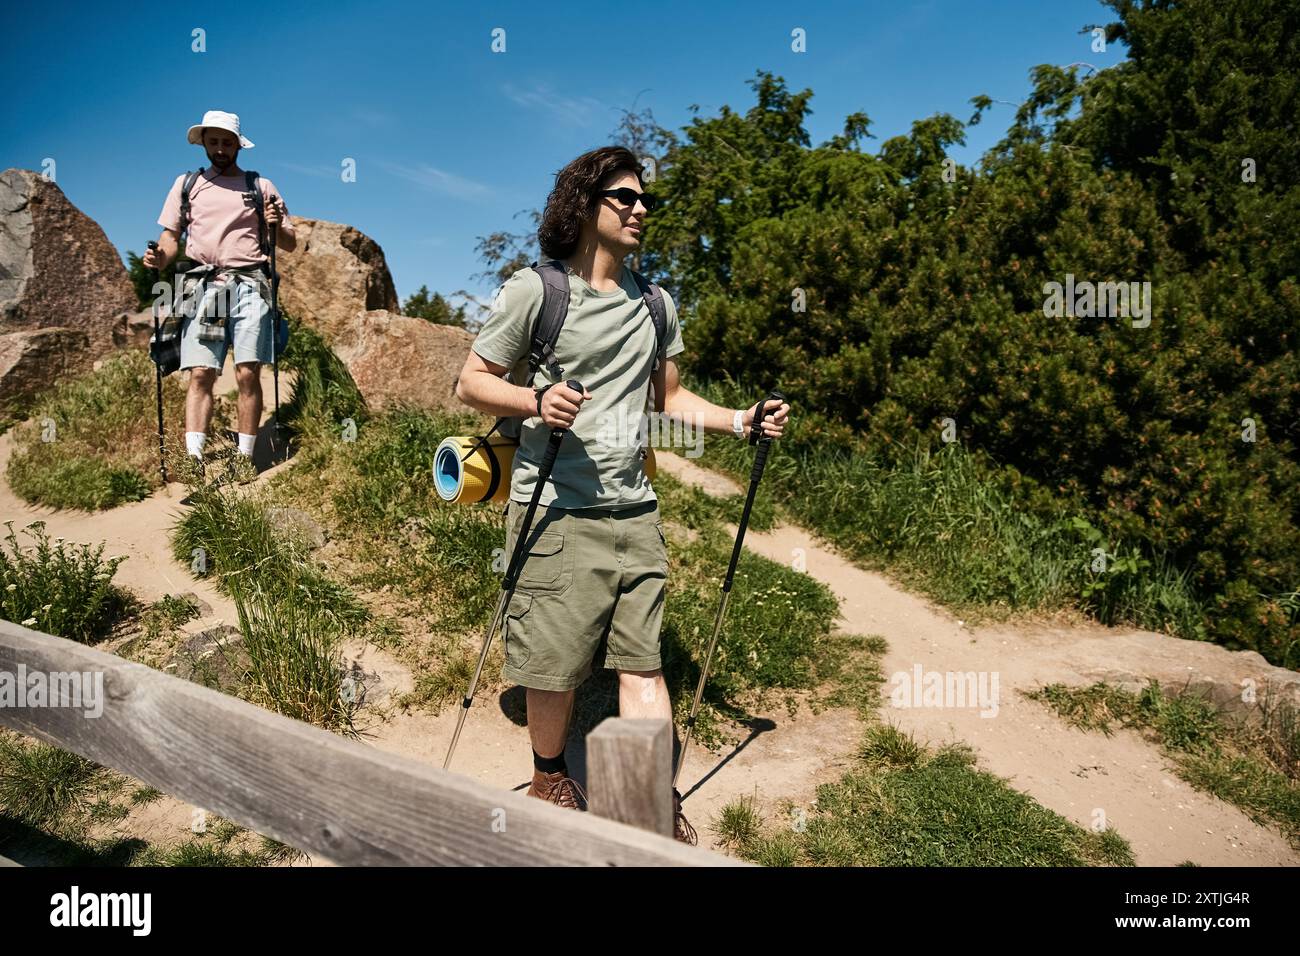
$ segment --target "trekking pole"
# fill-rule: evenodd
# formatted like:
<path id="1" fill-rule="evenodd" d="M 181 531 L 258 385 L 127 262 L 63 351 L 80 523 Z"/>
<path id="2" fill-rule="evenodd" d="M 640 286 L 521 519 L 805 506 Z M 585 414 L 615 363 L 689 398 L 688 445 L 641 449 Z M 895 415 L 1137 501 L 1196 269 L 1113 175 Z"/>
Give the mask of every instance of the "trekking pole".
<path id="1" fill-rule="evenodd" d="M 543 487 L 550 476 L 560 445 L 568 430 L 557 427 L 552 429 L 549 441 L 539 469 L 538 478 L 516 539 L 499 600 L 491 623 L 485 634 L 476 668 L 468 690 L 463 700 L 452 740 L 443 765 L 444 771 L 449 767 L 486 661 L 491 642 L 500 624 L 515 588 L 527 550 L 521 546 L 526 540 L 531 527 Z M 575 380 L 567 380 L 566 386 L 581 395 L 585 392 L 583 385 Z"/>
<path id="2" fill-rule="evenodd" d="M 159 452 L 161 481 L 164 487 L 168 482 L 165 455 L 165 440 L 163 398 L 163 376 L 157 355 L 153 355 L 156 373 L 156 386 Z M 154 349 L 161 348 L 160 333 L 159 305 L 156 294 L 152 306 L 154 333 Z M 157 241 L 149 241 L 146 246 L 157 256 L 159 249 Z M 154 286 L 160 283 L 160 270 L 156 265 L 153 271 Z"/>
<path id="3" fill-rule="evenodd" d="M 763 435 L 762 424 L 766 414 L 766 406 L 770 400 L 778 407 L 786 398 L 781 392 L 771 389 L 767 398 L 760 402 L 752 423 L 748 442 L 757 446 L 749 487 L 729 565 L 722 587 L 722 593 L 709 646 L 694 697 L 672 781 L 675 787 L 684 762 L 718 641 L 754 498 L 764 470 L 772 439 Z"/>
<path id="4" fill-rule="evenodd" d="M 270 244 L 269 258 L 270 262 L 272 346 L 273 352 L 273 367 L 274 401 L 272 443 L 272 452 L 271 461 L 275 460 L 276 451 L 280 436 L 279 408 L 278 361 L 279 318 L 278 307 L 278 275 L 276 255 L 278 226 L 273 224 L 269 226 Z"/>

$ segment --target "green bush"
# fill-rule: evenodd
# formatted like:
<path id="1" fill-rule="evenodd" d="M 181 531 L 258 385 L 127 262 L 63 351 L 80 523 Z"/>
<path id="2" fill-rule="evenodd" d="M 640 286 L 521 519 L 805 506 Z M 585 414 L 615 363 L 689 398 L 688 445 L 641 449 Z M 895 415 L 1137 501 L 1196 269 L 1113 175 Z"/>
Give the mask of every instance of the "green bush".
<path id="1" fill-rule="evenodd" d="M 665 280 L 682 306 L 689 369 L 696 380 L 747 382 L 754 392 L 776 384 L 791 396 L 806 443 L 906 466 L 918 446 L 936 451 L 950 438 L 976 454 L 983 475 L 1014 494 L 1017 509 L 1052 526 L 1061 514 L 1081 517 L 1133 564 L 1085 600 L 1105 615 L 1128 603 L 1118 582 L 1155 574 L 1190 590 L 1210 638 L 1290 667 L 1300 665 L 1300 619 L 1287 599 L 1300 585 L 1300 353 L 1300 182 L 1286 173 L 1299 146 L 1300 59 L 1294 6 L 1281 0 L 1144 4 L 1115 0 L 1110 35 L 1127 43 L 1131 57 L 1119 66 L 1082 77 L 1080 68 L 1036 67 L 1033 90 L 1000 143 L 973 169 L 945 162 L 948 148 L 964 141 L 964 124 L 947 114 L 924 119 L 871 154 L 858 147 L 870 121 L 861 113 L 847 117 L 844 133 L 814 148 L 803 125 L 813 91 L 788 91 L 782 79 L 760 72 L 752 109 L 696 117 L 663 159 L 655 189 L 667 202 L 647 223 L 645 269 Z M 1151 282 L 1151 319 L 1047 317 L 1047 282 L 1065 282 L 1067 273 L 1088 281 Z M 993 101 L 977 95 L 972 123 L 981 121 Z M 1255 180 L 1245 175 L 1246 157 L 1258 168 Z"/>
<path id="2" fill-rule="evenodd" d="M 23 530 L 34 540 L 34 546 L 23 548 L 11 521 L 6 521 L 8 532 L 0 546 L 0 616 L 40 631 L 84 643 L 90 643 L 103 637 L 132 609 L 134 602 L 128 593 L 112 584 L 112 579 L 124 557 L 103 558 L 104 545 L 66 544 L 61 538 L 51 541 L 42 522 L 33 522 Z"/>

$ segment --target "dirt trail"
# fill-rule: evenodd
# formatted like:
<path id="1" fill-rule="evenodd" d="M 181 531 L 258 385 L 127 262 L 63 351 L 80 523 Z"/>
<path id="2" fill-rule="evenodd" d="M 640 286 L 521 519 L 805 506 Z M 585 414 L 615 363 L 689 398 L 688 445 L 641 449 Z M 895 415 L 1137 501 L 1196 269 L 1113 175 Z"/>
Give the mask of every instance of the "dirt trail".
<path id="1" fill-rule="evenodd" d="M 1160 656 L 1196 656 L 1199 669 L 1234 684 L 1244 675 L 1262 673 L 1257 661 L 1236 658 L 1223 649 L 1140 632 L 1099 628 L 1007 627 L 971 628 L 877 575 L 857 568 L 798 528 L 785 526 L 764 534 L 748 532 L 747 547 L 776 561 L 789 562 L 796 547 L 804 549 L 807 571 L 828 585 L 841 601 L 842 631 L 887 638 L 886 675 L 913 669 L 999 673 L 998 715 L 982 719 L 977 709 L 891 708 L 886 685 L 882 716 L 930 742 L 963 739 L 975 747 L 982 765 L 1079 825 L 1090 826 L 1098 809 L 1131 843 L 1139 864 L 1166 865 L 1189 859 L 1205 865 L 1295 865 L 1297 856 L 1279 835 L 1248 820 L 1240 811 L 1181 782 L 1155 747 L 1129 731 L 1110 738 L 1073 730 L 1040 705 L 1017 693 L 1057 680 L 1078 685 L 1108 675 L 1125 659 L 1137 667 Z M 839 778 L 860 738 L 862 726 L 851 711 L 836 708 L 815 716 L 803 710 L 791 721 L 782 707 L 760 716 L 742 745 L 712 754 L 693 744 L 680 780 L 687 814 L 709 844 L 708 823 L 722 806 L 743 795 L 757 795 L 759 806 L 771 812 L 781 798 L 807 807 L 820 783 Z M 108 541 L 107 554 L 127 554 L 116 579 L 146 601 L 190 590 L 208 603 L 213 612 L 186 626 L 188 632 L 236 620 L 232 602 L 171 558 L 166 539 L 186 491 L 174 484 L 145 500 L 95 514 L 33 507 L 18 499 L 0 480 L 0 519 L 45 520 L 50 533 L 76 541 Z M 359 717 L 365 740 L 376 747 L 440 766 L 459 708 L 449 707 L 439 716 L 391 710 L 385 702 L 413 686 L 410 670 L 385 651 L 357 642 L 345 647 L 345 657 L 380 675 L 383 691 Z M 514 691 L 478 697 L 457 752 L 454 771 L 503 788 L 523 789 L 532 775 L 527 728 L 510 712 Z M 717 495 L 740 491 L 731 481 L 672 454 L 659 453 L 660 467 Z M 149 812 L 150 830 L 160 838 L 172 826 L 177 840 L 187 837 L 191 808 L 169 798 L 169 807 Z M 571 768 L 580 780 L 586 776 L 581 740 L 574 740 L 568 750 Z M 0 476 L 12 452 L 12 435 L 0 436 Z"/>
<path id="2" fill-rule="evenodd" d="M 841 603 L 841 628 L 849 633 L 883 635 L 889 644 L 884 663 L 881 718 L 929 742 L 965 741 L 977 751 L 980 767 L 1010 780 L 1011 785 L 1081 826 L 1089 827 L 1100 815 L 1130 842 L 1138 865 L 1174 865 L 1189 859 L 1203 865 L 1296 865 L 1300 858 L 1277 831 L 1255 824 L 1238 809 L 1183 782 L 1159 749 L 1135 732 L 1123 730 L 1110 737 L 1071 728 L 1044 705 L 1019 694 L 1055 682 L 1081 686 L 1123 675 L 1150 674 L 1172 684 L 1171 676 L 1232 688 L 1245 679 L 1284 685 L 1292 694 L 1299 675 L 1266 665 L 1261 656 L 1143 631 L 1095 626 L 1009 626 L 969 627 L 946 611 L 895 586 L 884 577 L 855 566 L 801 528 L 782 525 L 767 533 L 746 532 L 746 548 L 788 566 L 801 548 L 807 572 L 830 587 Z M 905 673 L 914 688 L 916 667 L 927 673 L 970 672 L 999 675 L 995 706 L 894 706 L 890 695 L 905 682 L 893 676 Z"/>

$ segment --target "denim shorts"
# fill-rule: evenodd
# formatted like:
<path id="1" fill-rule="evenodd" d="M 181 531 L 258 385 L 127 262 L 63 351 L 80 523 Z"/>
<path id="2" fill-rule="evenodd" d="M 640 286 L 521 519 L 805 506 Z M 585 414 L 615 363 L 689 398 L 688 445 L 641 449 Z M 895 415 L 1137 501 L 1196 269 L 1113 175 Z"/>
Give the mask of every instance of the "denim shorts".
<path id="1" fill-rule="evenodd" d="M 575 688 L 591 674 L 593 661 L 603 651 L 603 667 L 626 671 L 651 671 L 661 668 L 660 639 L 668 564 L 665 534 L 656 499 L 624 510 L 538 508 L 528 536 L 528 555 L 506 613 L 504 678 L 529 688 L 559 691 Z M 512 499 L 508 505 L 506 559 L 511 556 L 527 505 Z"/>
<path id="2" fill-rule="evenodd" d="M 181 331 L 181 368 L 206 367 L 216 369 L 219 376 L 229 349 L 233 347 L 235 364 L 254 362 L 272 363 L 272 335 L 269 306 L 258 290 L 258 283 L 240 280 L 229 298 L 224 339 L 206 339 L 199 336 L 199 319 L 190 316 L 183 320 Z"/>

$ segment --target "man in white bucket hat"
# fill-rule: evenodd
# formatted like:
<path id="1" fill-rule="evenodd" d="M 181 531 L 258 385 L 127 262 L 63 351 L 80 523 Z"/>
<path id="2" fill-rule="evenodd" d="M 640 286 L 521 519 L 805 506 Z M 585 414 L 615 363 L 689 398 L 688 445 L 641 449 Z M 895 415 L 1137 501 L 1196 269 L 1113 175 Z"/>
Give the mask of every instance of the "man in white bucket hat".
<path id="1" fill-rule="evenodd" d="M 251 457 L 261 417 L 263 398 L 259 374 L 262 363 L 272 363 L 276 332 L 268 319 L 270 312 L 269 236 L 274 234 L 277 247 L 291 252 L 297 243 L 284 201 L 271 181 L 237 167 L 238 152 L 255 145 L 241 133 L 238 115 L 210 109 L 187 133 L 187 142 L 203 146 L 210 166 L 175 178 L 157 223 L 164 228 L 156 249 L 143 255 L 144 267 L 161 269 L 176 258 L 181 238 L 185 239 L 185 254 L 195 267 L 177 276 L 181 324 L 180 368 L 190 370 L 186 407 L 186 444 L 188 453 L 202 462 L 204 444 L 212 413 L 214 384 L 232 347 L 238 390 L 238 444 L 241 454 Z"/>

